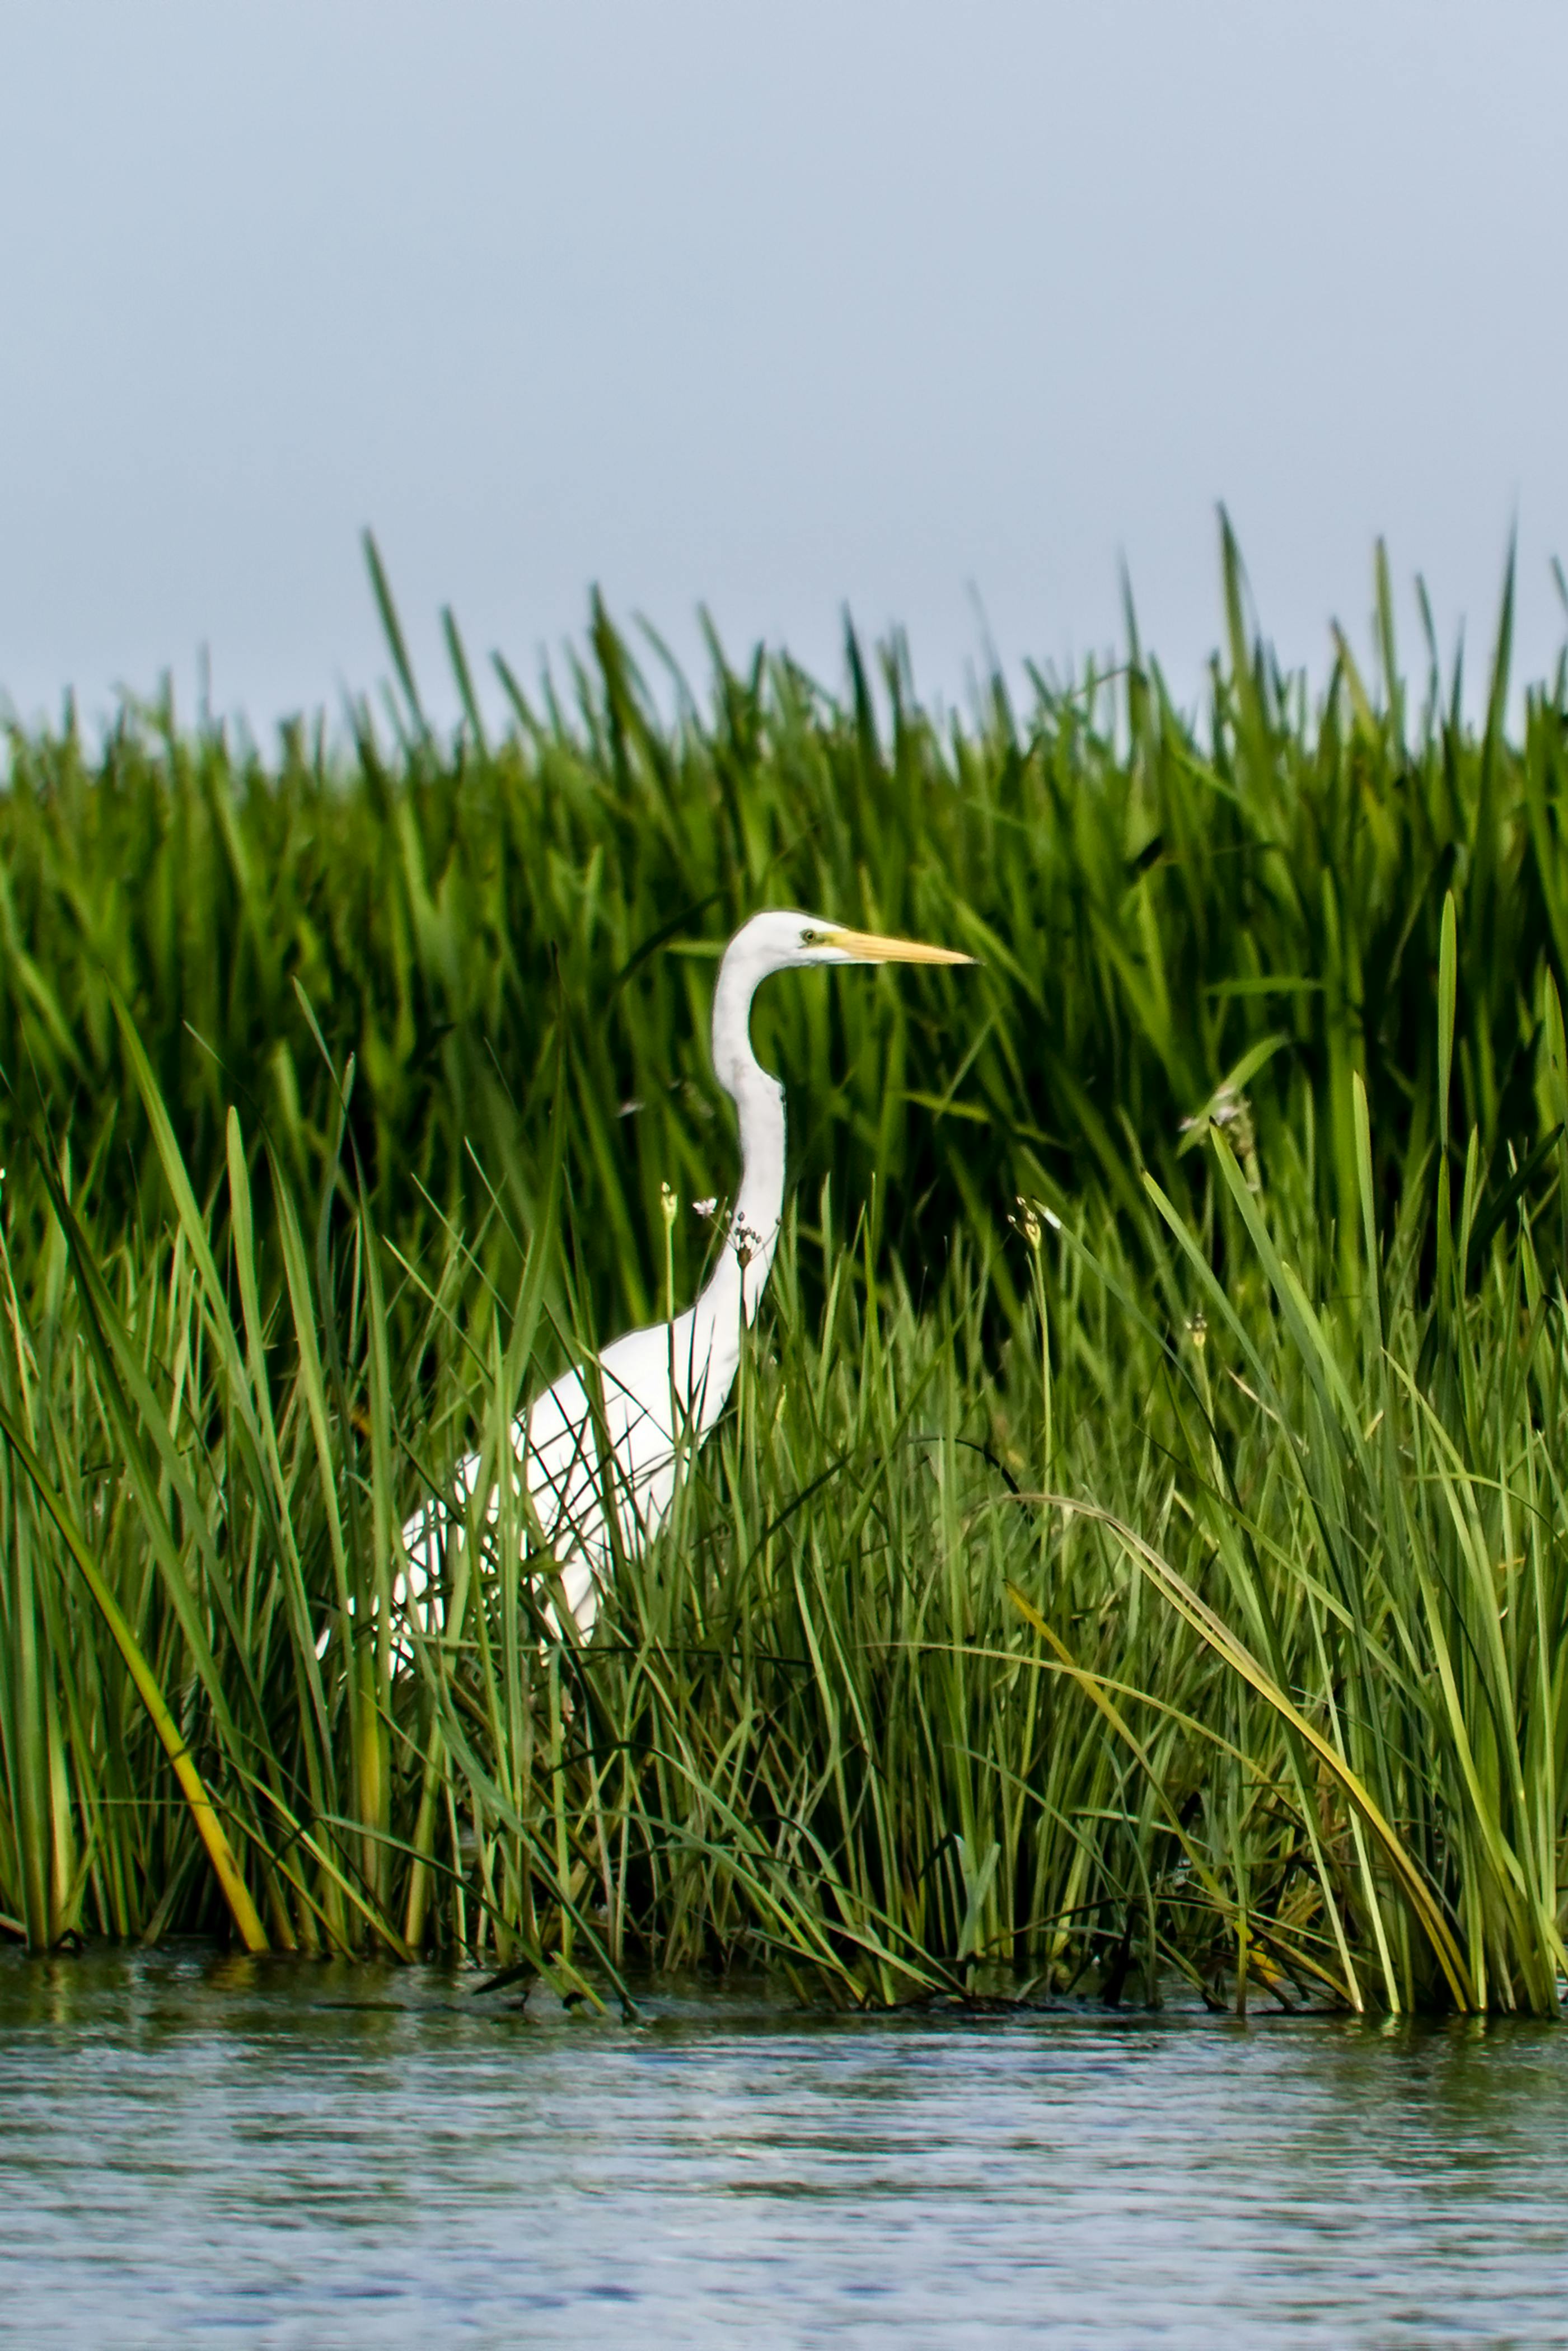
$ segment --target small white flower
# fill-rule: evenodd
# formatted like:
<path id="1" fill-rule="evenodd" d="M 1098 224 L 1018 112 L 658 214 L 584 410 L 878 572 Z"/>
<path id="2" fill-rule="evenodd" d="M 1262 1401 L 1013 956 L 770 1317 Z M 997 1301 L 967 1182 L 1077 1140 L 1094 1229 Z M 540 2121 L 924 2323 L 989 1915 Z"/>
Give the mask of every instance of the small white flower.
<path id="1" fill-rule="evenodd" d="M 711 1220 L 717 1211 L 717 1196 L 709 1196 L 692 1203 L 693 1213 L 705 1221 Z M 0 1169 L 0 1176 L 5 1172 Z"/>
<path id="2" fill-rule="evenodd" d="M 1017 1205 L 1020 1213 L 1017 1216 L 1009 1215 L 1007 1221 L 1019 1232 L 1031 1249 L 1038 1249 L 1041 1236 L 1041 1220 L 1052 1229 L 1059 1231 L 1062 1229 L 1061 1218 L 1041 1202 L 1017 1196 Z"/>

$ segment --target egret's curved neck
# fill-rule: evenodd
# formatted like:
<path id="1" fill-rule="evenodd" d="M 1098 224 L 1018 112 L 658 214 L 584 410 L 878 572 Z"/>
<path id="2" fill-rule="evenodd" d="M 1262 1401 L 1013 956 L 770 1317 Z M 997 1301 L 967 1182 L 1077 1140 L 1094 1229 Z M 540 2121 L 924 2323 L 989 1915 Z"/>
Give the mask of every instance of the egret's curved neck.
<path id="1" fill-rule="evenodd" d="M 742 1164 L 740 1185 L 720 1261 L 703 1298 L 716 1307 L 728 1306 L 727 1292 L 734 1291 L 734 1311 L 752 1322 L 767 1281 L 779 1235 L 785 1174 L 785 1114 L 782 1087 L 758 1061 L 748 1035 L 752 997 L 767 968 L 736 956 L 733 946 L 721 964 L 714 1001 L 712 1047 L 716 1076 L 737 1106 Z"/>

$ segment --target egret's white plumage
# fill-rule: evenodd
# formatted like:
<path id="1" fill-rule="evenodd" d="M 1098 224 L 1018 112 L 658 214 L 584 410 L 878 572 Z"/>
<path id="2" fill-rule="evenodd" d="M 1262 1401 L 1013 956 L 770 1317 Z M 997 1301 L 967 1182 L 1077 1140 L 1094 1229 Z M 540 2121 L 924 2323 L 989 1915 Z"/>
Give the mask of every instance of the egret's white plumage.
<path id="1" fill-rule="evenodd" d="M 731 938 L 720 966 L 712 1011 L 714 1073 L 737 1107 L 742 1162 L 741 1181 L 711 1278 L 692 1308 L 674 1320 L 631 1332 L 604 1349 L 598 1358 L 603 1433 L 610 1443 L 608 1475 L 601 1465 L 593 1404 L 580 1373 L 565 1373 L 514 1425 L 513 1442 L 534 1510 L 558 1562 L 566 1603 L 584 1636 L 591 1631 L 616 1545 L 632 1554 L 652 1536 L 670 1506 L 680 1452 L 699 1446 L 724 1409 L 738 1367 L 744 1328 L 752 1322 L 767 1283 L 779 1228 L 786 1166 L 783 1088 L 757 1061 L 749 1037 L 749 1012 L 758 986 L 775 972 L 814 965 L 901 961 L 960 964 L 973 959 L 949 950 L 849 931 L 797 912 L 769 912 L 754 916 Z M 438 1581 L 441 1551 L 461 1542 L 464 1510 L 476 1489 L 483 1457 L 476 1452 L 458 1466 L 452 1496 L 427 1502 L 402 1529 L 409 1572 L 394 1584 L 394 1601 L 425 1619 L 425 1594 Z M 492 1493 L 486 1517 L 497 1520 L 499 1497 Z M 606 1504 L 616 1519 L 613 1541 Z"/>

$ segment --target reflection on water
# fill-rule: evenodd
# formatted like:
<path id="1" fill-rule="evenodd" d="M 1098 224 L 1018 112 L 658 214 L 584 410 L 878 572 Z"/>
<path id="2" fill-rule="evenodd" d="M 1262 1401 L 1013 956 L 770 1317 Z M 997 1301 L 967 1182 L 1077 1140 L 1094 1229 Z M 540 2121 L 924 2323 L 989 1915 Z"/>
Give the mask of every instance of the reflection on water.
<path id="1" fill-rule="evenodd" d="M 1568 2233 L 1562 2169 L 1568 2132 L 1568 2032 L 1532 2025 L 1382 2029 L 1299 2019 L 1240 2024 L 1195 2016 L 819 2021 L 721 1992 L 661 2000 L 633 2026 L 474 2001 L 467 1980 L 442 1974 L 221 1959 L 204 1954 L 0 1960 L 0 2341 L 19 2344 L 342 2346 L 555 2344 L 947 2346 L 1047 2339 L 1054 2346 L 1568 2343 Z"/>

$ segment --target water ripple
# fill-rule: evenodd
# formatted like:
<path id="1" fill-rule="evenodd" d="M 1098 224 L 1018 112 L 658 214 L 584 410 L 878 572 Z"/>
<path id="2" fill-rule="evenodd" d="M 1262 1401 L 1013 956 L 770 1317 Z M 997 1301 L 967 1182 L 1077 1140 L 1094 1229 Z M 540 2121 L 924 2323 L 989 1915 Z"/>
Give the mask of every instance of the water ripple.
<path id="1" fill-rule="evenodd" d="M 0 1963 L 0 2342 L 264 2346 L 574 2344 L 890 2346 L 909 2351 L 1047 2339 L 1055 2346 L 1562 2345 L 1568 2238 L 1560 2185 L 1568 2033 L 1530 2025 L 1385 2030 L 1295 2019 L 1242 2026 L 1196 2017 L 812 2021 L 727 1993 L 662 2000 L 636 2027 L 498 2009 L 448 1975 L 229 1961 L 202 1954 Z"/>

